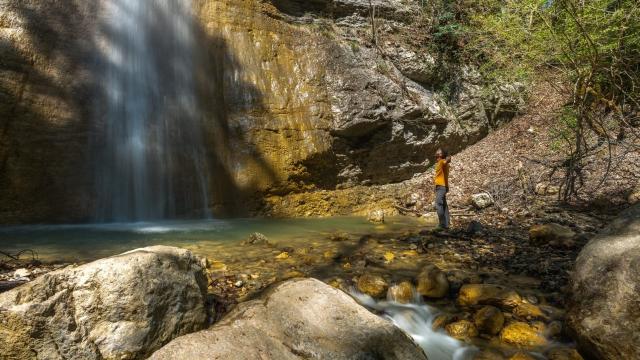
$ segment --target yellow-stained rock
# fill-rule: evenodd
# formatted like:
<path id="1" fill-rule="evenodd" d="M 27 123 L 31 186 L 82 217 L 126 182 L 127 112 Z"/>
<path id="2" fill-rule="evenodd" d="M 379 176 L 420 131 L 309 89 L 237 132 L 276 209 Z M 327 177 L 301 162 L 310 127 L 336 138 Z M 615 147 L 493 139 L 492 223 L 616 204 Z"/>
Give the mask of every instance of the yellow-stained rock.
<path id="1" fill-rule="evenodd" d="M 418 252 L 415 250 L 406 250 L 402 252 L 402 255 L 410 257 L 413 257 L 418 255 Z"/>
<path id="2" fill-rule="evenodd" d="M 537 360 L 537 359 L 527 353 L 523 352 L 519 352 L 509 357 L 509 359 L 507 360 Z"/>
<path id="3" fill-rule="evenodd" d="M 431 264 L 426 266 L 417 277 L 417 292 L 423 296 L 431 298 L 441 298 L 447 295 L 449 291 L 449 283 L 444 273 L 436 266 Z"/>
<path id="4" fill-rule="evenodd" d="M 449 324 L 445 326 L 445 329 L 449 335 L 457 339 L 463 340 L 472 338 L 478 336 L 478 331 L 475 325 L 471 321 L 465 320 L 461 320 Z"/>
<path id="5" fill-rule="evenodd" d="M 280 260 L 284 260 L 289 258 L 289 256 L 288 252 L 281 252 L 280 254 L 276 256 L 276 259 Z"/>
<path id="6" fill-rule="evenodd" d="M 483 284 L 468 284 L 462 286 L 459 293 L 457 301 L 460 306 L 489 305 L 493 305 L 505 309 L 512 309 L 522 303 L 522 298 L 516 291 L 499 285 Z"/>
<path id="7" fill-rule="evenodd" d="M 371 296 L 374 298 L 380 298 L 387 294 L 388 284 L 385 279 L 378 275 L 368 274 L 364 274 L 358 278 L 357 285 L 358 290 L 363 293 Z"/>
<path id="8" fill-rule="evenodd" d="M 536 347 L 545 345 L 547 342 L 543 335 L 533 327 L 524 322 L 513 322 L 504 327 L 500 334 L 500 338 L 503 342 L 518 346 L 527 347 Z"/>
<path id="9" fill-rule="evenodd" d="M 394 253 L 389 251 L 388 251 L 384 253 L 385 262 L 389 263 L 393 261 L 395 257 Z"/>
<path id="10" fill-rule="evenodd" d="M 491 335 L 497 335 L 501 331 L 505 321 L 504 316 L 501 310 L 493 306 L 485 306 L 476 313 L 474 317 L 474 322 L 479 331 Z"/>
<path id="11" fill-rule="evenodd" d="M 441 314 L 437 316 L 436 317 L 432 324 L 432 328 L 434 331 L 445 327 L 452 320 L 452 316 L 448 314 Z"/>
<path id="12" fill-rule="evenodd" d="M 548 320 L 548 316 L 543 312 L 541 308 L 535 305 L 527 303 L 520 304 L 514 309 L 513 314 L 518 317 L 522 319 L 529 320 L 540 319 L 544 320 Z"/>
<path id="13" fill-rule="evenodd" d="M 391 300 L 396 301 L 400 303 L 410 303 L 414 298 L 415 291 L 413 286 L 409 281 L 404 281 L 400 283 L 395 285 L 394 285 L 389 288 L 388 294 L 388 298 Z"/>

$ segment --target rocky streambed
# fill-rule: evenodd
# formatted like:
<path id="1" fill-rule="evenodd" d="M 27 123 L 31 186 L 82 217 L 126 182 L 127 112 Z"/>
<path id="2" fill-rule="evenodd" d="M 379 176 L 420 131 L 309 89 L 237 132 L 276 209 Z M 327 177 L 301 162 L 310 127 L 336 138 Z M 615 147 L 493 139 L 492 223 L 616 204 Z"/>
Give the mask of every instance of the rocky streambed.
<path id="1" fill-rule="evenodd" d="M 611 301 L 611 291 L 577 275 L 571 282 L 570 272 L 581 247 L 592 237 L 588 223 L 572 227 L 548 223 L 531 227 L 528 232 L 470 222 L 461 230 L 444 233 L 427 230 L 363 235 L 336 232 L 306 246 L 284 247 L 255 232 L 240 247 L 245 253 L 221 253 L 207 261 L 186 250 L 167 247 L 146 248 L 82 265 L 27 265 L 22 269 L 2 271 L 5 279 L 28 274 L 31 281 L 0 295 L 1 356 L 12 358 L 143 358 L 152 354 L 156 358 L 175 358 L 178 353 L 193 359 L 235 353 L 234 358 L 366 358 L 370 355 L 385 358 L 423 358 L 421 345 L 432 360 L 441 358 L 506 359 L 581 359 L 572 339 L 579 339 L 582 354 L 610 360 L 634 352 L 633 338 L 615 325 L 636 326 L 628 314 L 633 312 L 632 298 L 622 296 L 617 311 L 607 309 L 607 328 L 596 328 L 588 319 L 602 310 L 589 310 L 590 303 L 580 300 L 585 291 L 601 305 Z M 609 239 L 633 238 L 637 219 L 632 211 L 591 241 L 605 245 Z M 604 332 L 620 334 L 602 350 Z M 580 267 L 591 266 L 593 255 L 581 254 Z M 451 350 L 443 355 L 436 350 L 444 341 Z M 414 341 L 391 325 L 392 321 L 410 334 Z M 598 260 L 613 261 L 616 254 Z M 618 263 L 631 265 L 633 253 L 631 258 Z M 612 266 L 610 277 L 615 278 L 616 266 Z M 185 337 L 181 336 L 202 329 L 207 329 Z"/>

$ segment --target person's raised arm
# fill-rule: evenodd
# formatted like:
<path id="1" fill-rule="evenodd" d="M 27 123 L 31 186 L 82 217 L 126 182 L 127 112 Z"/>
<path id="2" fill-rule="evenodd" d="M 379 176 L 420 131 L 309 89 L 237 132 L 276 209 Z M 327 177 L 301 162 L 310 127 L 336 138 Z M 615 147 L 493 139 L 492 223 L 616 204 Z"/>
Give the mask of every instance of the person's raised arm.
<path id="1" fill-rule="evenodd" d="M 446 162 L 448 165 L 451 161 L 451 156 L 447 156 L 446 158 Z"/>

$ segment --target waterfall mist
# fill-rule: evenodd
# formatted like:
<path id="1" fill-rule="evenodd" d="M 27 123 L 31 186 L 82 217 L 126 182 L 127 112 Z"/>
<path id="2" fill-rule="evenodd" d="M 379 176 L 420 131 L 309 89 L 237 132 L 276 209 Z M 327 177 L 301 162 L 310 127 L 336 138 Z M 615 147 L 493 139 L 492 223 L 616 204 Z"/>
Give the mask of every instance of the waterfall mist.
<path id="1" fill-rule="evenodd" d="M 96 168 L 96 220 L 100 222 L 121 222 L 166 219 L 180 217 L 207 217 L 209 201 L 207 154 L 204 142 L 203 120 L 196 96 L 195 66 L 197 29 L 192 8 L 192 0 L 105 0 L 97 42 L 99 53 L 98 65 L 104 101 L 96 108 L 97 135 L 95 140 Z"/>

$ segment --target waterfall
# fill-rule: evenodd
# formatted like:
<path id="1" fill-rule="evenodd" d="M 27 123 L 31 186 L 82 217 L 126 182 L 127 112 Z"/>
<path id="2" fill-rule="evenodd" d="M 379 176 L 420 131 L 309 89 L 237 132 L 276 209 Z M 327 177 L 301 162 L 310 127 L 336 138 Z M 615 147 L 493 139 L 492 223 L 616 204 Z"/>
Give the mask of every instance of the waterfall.
<path id="1" fill-rule="evenodd" d="M 208 217 L 208 170 L 202 118 L 196 95 L 195 67 L 196 63 L 196 28 L 191 0 L 104 0 L 97 43 L 100 50 L 98 64 L 104 101 L 98 106 L 96 140 L 96 220 L 102 222 L 122 222 L 165 219 L 179 217 Z"/>

